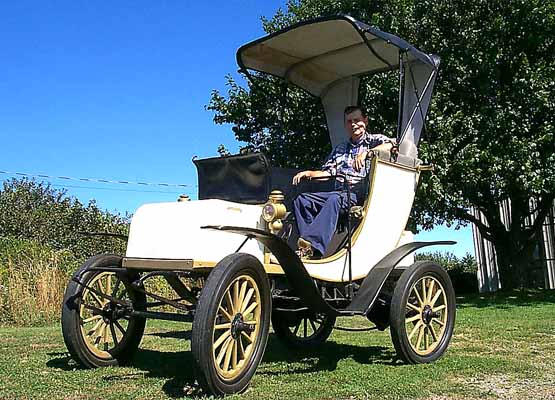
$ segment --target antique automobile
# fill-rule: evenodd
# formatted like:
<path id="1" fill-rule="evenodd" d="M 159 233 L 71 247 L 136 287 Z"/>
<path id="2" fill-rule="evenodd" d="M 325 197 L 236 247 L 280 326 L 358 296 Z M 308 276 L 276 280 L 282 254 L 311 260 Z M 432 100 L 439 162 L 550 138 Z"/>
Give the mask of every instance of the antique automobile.
<path id="1" fill-rule="evenodd" d="M 263 357 L 271 325 L 276 336 L 292 347 L 316 347 L 329 337 L 339 316 L 362 316 L 368 320 L 370 329 L 389 330 L 398 357 L 408 363 L 430 363 L 444 354 L 450 341 L 455 321 L 455 297 L 451 281 L 442 267 L 430 261 L 414 261 L 413 251 L 431 245 L 447 245 L 455 242 L 412 242 L 412 233 L 405 231 L 420 173 L 431 168 L 417 159 L 417 148 L 439 66 L 439 57 L 424 53 L 402 39 L 343 15 L 305 21 L 244 45 L 237 52 L 238 67 L 252 80 L 267 74 L 278 77 L 322 100 L 332 146 L 346 139 L 343 111 L 346 105 L 357 104 L 361 76 L 392 71 L 399 79 L 399 108 L 396 152 L 373 151 L 367 165 L 366 196 L 362 204 L 343 211 L 328 251 L 319 259 L 301 259 L 295 252 L 298 233 L 290 205 L 298 192 L 319 190 L 326 182 L 311 181 L 297 186 L 290 184 L 296 170 L 273 167 L 262 152 L 194 160 L 198 173 L 198 200 L 142 205 L 132 217 L 125 256 L 98 255 L 88 259 L 74 275 L 66 289 L 62 313 L 62 332 L 67 347 L 75 361 L 88 368 L 117 365 L 129 360 L 139 346 L 148 318 L 192 322 L 191 349 L 196 364 L 184 368 L 194 368 L 200 385 L 209 393 L 223 395 L 245 391 Z M 171 299 L 147 288 L 150 279 L 162 279 L 176 293 Z"/>

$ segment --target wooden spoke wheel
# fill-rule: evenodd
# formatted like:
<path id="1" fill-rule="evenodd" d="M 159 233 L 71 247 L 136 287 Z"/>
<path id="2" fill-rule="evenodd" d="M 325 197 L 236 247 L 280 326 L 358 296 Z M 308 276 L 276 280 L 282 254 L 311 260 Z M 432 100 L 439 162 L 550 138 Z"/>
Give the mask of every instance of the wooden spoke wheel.
<path id="1" fill-rule="evenodd" d="M 272 326 L 279 339 L 292 347 L 301 348 L 307 348 L 316 347 L 325 342 L 332 332 L 336 320 L 335 316 L 321 314 L 305 313 L 272 312 Z"/>
<path id="2" fill-rule="evenodd" d="M 438 265 L 428 261 L 422 261 L 414 264 L 402 274 L 394 290 L 390 312 L 392 340 L 399 356 L 406 361 L 412 363 L 425 363 L 434 361 L 444 353 L 448 346 L 452 335 L 455 318 L 455 296 L 451 281 L 446 271 Z"/>
<path id="3" fill-rule="evenodd" d="M 110 272 L 89 270 L 93 267 L 121 267 L 121 257 L 112 255 L 101 255 L 90 258 L 73 276 L 78 277 L 82 271 L 88 271 L 81 276 L 81 281 L 86 287 L 81 286 L 72 280 L 68 285 L 65 293 L 62 311 L 62 330 L 65 343 L 73 358 L 84 367 L 90 368 L 117 365 L 129 359 L 137 349 L 143 334 L 146 320 L 142 318 L 129 316 L 130 310 L 144 310 L 147 296 L 132 289 L 130 281 L 131 276 L 126 272 Z M 102 296 L 103 294 L 116 298 L 118 302 L 112 301 Z"/>
<path id="4" fill-rule="evenodd" d="M 193 324 L 192 341 L 191 346 L 194 358 L 197 364 L 197 371 L 200 384 L 207 390 L 216 395 L 222 395 L 240 392 L 246 389 L 262 357 L 266 346 L 269 328 L 271 305 L 270 290 L 267 276 L 260 262 L 251 255 L 236 253 L 225 258 L 216 266 L 207 279 L 200 296 Z"/>

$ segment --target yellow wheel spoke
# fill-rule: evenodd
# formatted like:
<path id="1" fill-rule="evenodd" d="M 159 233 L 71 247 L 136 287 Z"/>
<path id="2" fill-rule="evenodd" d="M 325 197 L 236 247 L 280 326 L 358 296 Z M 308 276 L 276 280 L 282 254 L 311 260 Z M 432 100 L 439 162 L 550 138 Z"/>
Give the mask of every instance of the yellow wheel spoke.
<path id="1" fill-rule="evenodd" d="M 411 340 L 414 335 L 419 329 L 422 324 L 422 321 L 418 321 L 416 325 L 414 326 L 412 331 L 410 333 L 408 337 L 409 341 Z"/>
<path id="2" fill-rule="evenodd" d="M 233 338 L 230 338 L 232 339 L 228 342 L 224 360 L 223 369 L 224 371 L 228 371 L 229 369 L 231 358 L 233 350 L 234 342 Z"/>
<path id="3" fill-rule="evenodd" d="M 239 281 L 236 281 L 233 285 L 233 306 L 234 314 L 238 312 L 239 310 Z"/>
<path id="4" fill-rule="evenodd" d="M 445 326 L 445 323 L 439 319 L 437 318 L 432 318 L 432 321 L 437 323 L 441 326 Z"/>
<path id="5" fill-rule="evenodd" d="M 231 309 L 231 313 L 232 315 L 235 314 L 234 304 L 230 294 L 230 291 L 228 290 L 225 295 L 227 303 L 228 303 L 229 309 Z"/>
<path id="6" fill-rule="evenodd" d="M 229 311 L 225 310 L 222 306 L 219 306 L 219 312 L 221 312 L 226 319 L 231 322 L 233 319 L 232 315 L 227 312 Z"/>
<path id="7" fill-rule="evenodd" d="M 446 308 L 446 305 L 444 304 L 437 307 L 433 308 L 432 309 L 433 312 L 437 312 L 442 310 Z"/>
<path id="8" fill-rule="evenodd" d="M 215 350 L 231 335 L 231 331 L 229 330 L 227 331 L 225 331 L 216 341 L 213 345 L 213 349 Z"/>
<path id="9" fill-rule="evenodd" d="M 425 326 L 424 329 L 424 350 L 428 349 L 429 345 L 428 336 L 429 338 L 427 326 Z"/>
<path id="10" fill-rule="evenodd" d="M 238 349 L 240 354 L 239 354 L 241 359 L 245 358 L 245 349 L 242 340 L 242 335 L 240 335 L 237 340 L 238 342 Z"/>
<path id="11" fill-rule="evenodd" d="M 415 284 L 415 288 L 414 286 L 413 291 L 416 295 L 419 305 L 420 306 L 422 306 L 423 302 L 420 294 L 417 287 L 416 286 Z"/>
<path id="12" fill-rule="evenodd" d="M 421 313 L 422 309 L 414 305 L 409 302 L 407 302 L 407 307 L 419 313 Z"/>
<path id="13" fill-rule="evenodd" d="M 87 331 L 86 335 L 89 336 L 90 336 L 94 335 L 103 322 L 103 320 L 101 319 L 88 331 Z"/>
<path id="14" fill-rule="evenodd" d="M 243 307 L 243 306 L 245 299 L 245 294 L 247 289 L 248 283 L 248 281 L 244 281 L 241 285 L 239 294 L 238 299 L 237 309 L 240 310 L 245 307 Z"/>
<path id="15" fill-rule="evenodd" d="M 95 333 L 94 343 L 97 348 L 99 344 L 100 344 L 103 338 L 103 335 L 106 324 L 102 323 L 98 329 Z"/>
<path id="16" fill-rule="evenodd" d="M 225 341 L 219 352 L 216 360 L 218 365 L 220 365 L 227 350 L 229 342 L 233 339 L 232 338 L 230 335 Z M 216 348 L 216 346 L 214 346 L 214 351 Z"/>
<path id="17" fill-rule="evenodd" d="M 258 304 L 255 300 L 243 313 L 244 316 L 248 315 L 256 309 L 257 306 L 258 308 Z"/>
<path id="18" fill-rule="evenodd" d="M 431 279 L 431 281 L 429 285 L 428 292 L 428 296 L 427 301 L 430 302 L 433 293 L 433 289 L 435 285 L 435 279 Z"/>
<path id="19" fill-rule="evenodd" d="M 86 319 L 82 320 L 82 324 L 85 324 L 93 321 L 99 319 L 103 318 L 102 317 L 101 315 L 95 315 L 91 317 Z"/>
<path id="20" fill-rule="evenodd" d="M 419 350 L 420 350 L 421 343 L 424 335 L 424 331 L 425 329 L 423 325 L 421 325 L 419 331 L 419 333 L 417 338 L 416 349 Z"/>
<path id="21" fill-rule="evenodd" d="M 97 282 L 97 286 L 99 290 L 99 292 L 104 293 L 106 293 L 102 284 L 102 278 L 98 278 L 100 279 L 97 279 L 96 284 Z"/>
<path id="22" fill-rule="evenodd" d="M 438 288 L 438 290 L 433 298 L 430 302 L 431 306 L 433 307 L 442 293 L 443 293 L 441 289 Z"/>
<path id="23" fill-rule="evenodd" d="M 106 292 L 105 293 L 109 295 L 111 294 L 112 287 L 111 282 L 112 284 L 112 275 L 110 274 L 111 275 L 107 275 L 106 290 Z"/>
<path id="24" fill-rule="evenodd" d="M 97 294 L 91 291 L 89 293 L 91 294 L 93 298 L 101 307 L 104 306 L 105 303 L 104 302 Z"/>
<path id="25" fill-rule="evenodd" d="M 251 289 L 249 289 L 242 304 L 242 306 L 240 310 L 241 313 L 244 313 L 244 311 L 248 305 L 255 291 L 252 287 Z"/>
<path id="26" fill-rule="evenodd" d="M 405 319 L 405 323 L 410 323 L 421 319 L 420 314 L 416 315 L 412 317 L 408 318 Z"/>
<path id="27" fill-rule="evenodd" d="M 232 353 L 232 367 L 234 370 L 237 366 L 238 362 L 238 348 L 237 350 L 238 344 L 236 340 L 233 340 L 232 345 L 233 346 Z"/>
<path id="28" fill-rule="evenodd" d="M 253 343 L 254 340 L 248 335 L 243 331 L 242 330 L 241 335 L 244 337 L 250 342 L 248 343 Z"/>
<path id="29" fill-rule="evenodd" d="M 226 323 L 222 324 L 218 324 L 214 326 L 214 330 L 226 329 L 230 329 L 231 327 L 231 323 Z"/>
<path id="30" fill-rule="evenodd" d="M 438 341 L 437 335 L 432 325 L 431 324 L 428 326 L 428 330 L 432 338 L 434 343 Z"/>
<path id="31" fill-rule="evenodd" d="M 426 285 L 426 278 L 423 278 L 422 281 L 422 295 L 421 300 L 424 300 L 420 302 L 422 303 L 425 302 L 427 298 Z"/>

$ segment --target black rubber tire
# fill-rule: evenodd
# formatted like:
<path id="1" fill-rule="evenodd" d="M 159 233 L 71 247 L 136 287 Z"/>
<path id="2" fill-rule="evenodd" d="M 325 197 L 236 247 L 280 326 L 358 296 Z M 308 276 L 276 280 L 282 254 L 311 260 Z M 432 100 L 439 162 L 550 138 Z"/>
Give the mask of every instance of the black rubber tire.
<path id="1" fill-rule="evenodd" d="M 456 311 L 456 300 L 454 290 L 450 278 L 445 270 L 440 266 L 430 261 L 420 261 L 415 263 L 403 272 L 395 287 L 390 308 L 390 327 L 392 340 L 398 356 L 407 363 L 416 364 L 433 362 L 442 356 L 445 352 L 451 339 L 454 327 Z M 446 313 L 445 327 L 440 338 L 435 341 L 433 347 L 428 354 L 418 354 L 411 344 L 406 327 L 407 310 L 409 309 L 407 305 L 413 286 L 423 278 L 428 279 L 432 278 L 441 284 L 445 292 L 446 303 L 445 307 Z M 420 314 L 413 311 L 415 317 Z M 426 336 L 426 328 L 423 335 Z"/>
<path id="2" fill-rule="evenodd" d="M 323 315 L 318 318 L 321 322 L 318 322 L 316 315 L 309 313 L 295 315 L 293 313 L 274 311 L 272 314 L 272 326 L 275 333 L 280 340 L 290 347 L 300 349 L 306 348 L 311 349 L 321 346 L 328 338 L 332 333 L 336 320 L 336 316 L 327 315 Z M 303 329 L 303 336 L 297 336 L 295 329 Z M 304 331 L 305 326 L 307 330 L 305 335 Z M 307 329 L 311 330 L 310 335 Z"/>
<path id="3" fill-rule="evenodd" d="M 268 278 L 262 264 L 252 255 L 241 253 L 234 253 L 221 260 L 210 273 L 201 292 L 197 306 L 192 330 L 191 349 L 196 365 L 195 369 L 199 383 L 206 391 L 215 395 L 224 395 L 242 392 L 247 388 L 263 356 L 268 339 L 271 310 L 271 296 Z M 213 348 L 216 317 L 227 290 L 234 281 L 243 276 L 248 276 L 256 283 L 260 296 L 261 305 L 259 326 L 254 347 L 245 361 L 243 369 L 239 371 L 237 376 L 227 379 L 218 372 Z"/>
<path id="4" fill-rule="evenodd" d="M 128 361 L 134 354 L 138 348 L 145 329 L 146 319 L 141 317 L 130 317 L 127 326 L 127 330 L 117 345 L 110 349 L 101 357 L 90 350 L 85 341 L 81 327 L 80 304 L 85 289 L 74 281 L 70 279 L 63 298 L 61 325 L 64 341 L 73 359 L 85 368 L 92 368 L 121 365 Z M 130 282 L 137 277 L 137 273 L 123 272 L 116 274 L 124 286 L 126 292 L 133 305 L 133 310 L 145 310 L 146 304 L 146 295 L 133 289 Z M 73 277 L 78 277 L 83 271 L 87 271 L 92 267 L 121 267 L 122 257 L 110 254 L 104 254 L 91 257 L 76 271 Z M 87 284 L 103 272 L 99 271 L 89 271 L 82 275 L 81 282 Z"/>

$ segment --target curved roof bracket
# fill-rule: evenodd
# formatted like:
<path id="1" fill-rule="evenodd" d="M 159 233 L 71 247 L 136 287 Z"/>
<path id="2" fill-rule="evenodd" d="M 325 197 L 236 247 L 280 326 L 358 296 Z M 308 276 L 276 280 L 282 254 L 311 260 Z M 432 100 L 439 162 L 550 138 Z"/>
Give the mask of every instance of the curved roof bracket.
<path id="1" fill-rule="evenodd" d="M 372 41 L 369 41 L 363 33 L 362 35 L 363 39 L 374 56 L 391 69 L 393 69 L 393 66 L 376 52 L 371 43 L 371 42 L 375 40 L 383 40 L 377 38 L 372 40 Z M 371 33 L 370 29 L 366 29 L 365 28 L 364 33 Z"/>

